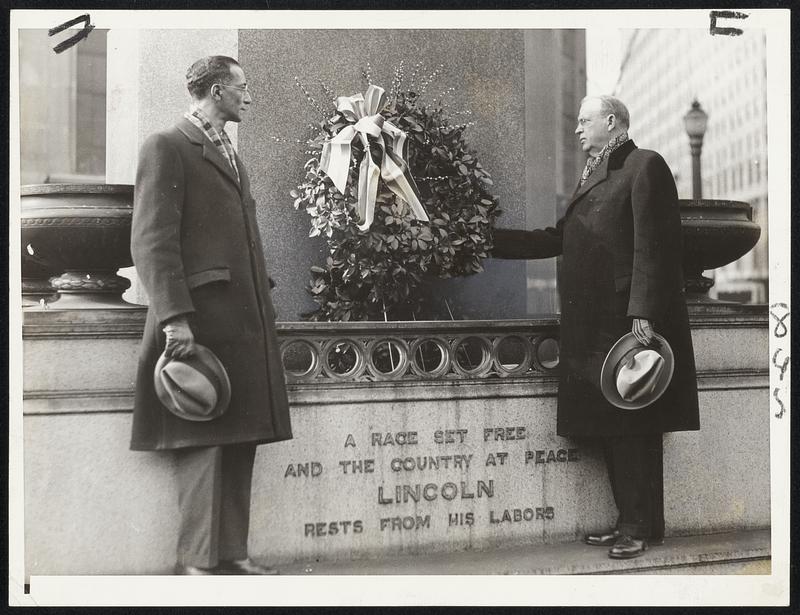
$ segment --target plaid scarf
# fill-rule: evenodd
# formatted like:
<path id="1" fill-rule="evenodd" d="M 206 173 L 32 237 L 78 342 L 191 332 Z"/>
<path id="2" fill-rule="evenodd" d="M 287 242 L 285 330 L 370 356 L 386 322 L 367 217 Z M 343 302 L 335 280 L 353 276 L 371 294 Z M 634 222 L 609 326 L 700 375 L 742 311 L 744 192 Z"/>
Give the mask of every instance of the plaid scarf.
<path id="1" fill-rule="evenodd" d="M 184 117 L 190 121 L 204 132 L 206 136 L 216 147 L 223 157 L 227 160 L 234 172 L 238 181 L 241 181 L 235 158 L 235 151 L 229 138 L 224 129 L 219 133 L 211 123 L 208 118 L 199 107 L 193 107 L 191 111 L 184 114 Z"/>
<path id="2" fill-rule="evenodd" d="M 627 132 L 623 132 L 609 141 L 603 148 L 597 156 L 588 158 L 580 179 L 581 187 L 589 177 L 604 160 L 608 158 L 610 154 L 630 139 Z"/>

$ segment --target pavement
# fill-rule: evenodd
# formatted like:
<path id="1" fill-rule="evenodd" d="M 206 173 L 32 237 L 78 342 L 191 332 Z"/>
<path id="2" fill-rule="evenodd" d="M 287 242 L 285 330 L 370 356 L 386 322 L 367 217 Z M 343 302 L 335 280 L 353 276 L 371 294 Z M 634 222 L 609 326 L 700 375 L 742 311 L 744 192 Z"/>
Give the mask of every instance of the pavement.
<path id="1" fill-rule="evenodd" d="M 478 551 L 444 552 L 410 556 L 404 555 L 374 559 L 335 561 L 307 561 L 281 566 L 281 575 L 572 575 L 599 574 L 770 574 L 770 529 L 695 536 L 667 537 L 662 546 L 652 546 L 640 557 L 628 560 L 613 560 L 608 557 L 606 548 L 589 546 L 580 542 L 524 546 Z"/>

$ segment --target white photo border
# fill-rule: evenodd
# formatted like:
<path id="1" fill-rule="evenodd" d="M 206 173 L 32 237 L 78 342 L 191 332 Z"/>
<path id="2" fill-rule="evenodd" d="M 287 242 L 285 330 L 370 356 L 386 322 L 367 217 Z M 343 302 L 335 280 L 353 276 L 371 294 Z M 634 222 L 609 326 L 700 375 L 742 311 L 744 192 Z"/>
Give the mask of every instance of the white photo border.
<path id="1" fill-rule="evenodd" d="M 22 465 L 22 311 L 9 307 L 10 350 L 9 479 L 9 603 L 20 605 L 166 605 L 227 606 L 258 605 L 282 606 L 307 605 L 487 605 L 498 606 L 535 605 L 694 605 L 788 605 L 789 597 L 790 419 L 788 374 L 780 381 L 780 372 L 770 364 L 770 451 L 772 556 L 771 575 L 653 575 L 625 576 L 380 576 L 236 577 L 92 576 L 32 577 L 30 594 L 23 592 L 24 523 Z M 18 29 L 49 28 L 87 12 L 96 28 L 161 29 L 252 28 L 277 29 L 316 28 L 423 29 L 552 29 L 625 24 L 625 28 L 710 28 L 708 10 L 387 11 L 120 11 L 71 9 L 67 10 L 12 10 L 10 17 L 10 118 L 19 118 Z M 790 166 L 790 11 L 786 9 L 741 9 L 748 14 L 747 28 L 763 28 L 767 35 L 767 67 L 769 182 L 769 305 L 791 305 L 790 292 Z M 9 306 L 17 306 L 20 285 L 19 186 L 19 123 L 11 120 L 9 180 L 10 282 Z M 775 336 L 776 320 L 770 317 L 770 357 L 781 347 L 787 352 L 788 338 Z M 780 406 L 771 392 L 780 389 L 786 412 L 779 418 Z"/>

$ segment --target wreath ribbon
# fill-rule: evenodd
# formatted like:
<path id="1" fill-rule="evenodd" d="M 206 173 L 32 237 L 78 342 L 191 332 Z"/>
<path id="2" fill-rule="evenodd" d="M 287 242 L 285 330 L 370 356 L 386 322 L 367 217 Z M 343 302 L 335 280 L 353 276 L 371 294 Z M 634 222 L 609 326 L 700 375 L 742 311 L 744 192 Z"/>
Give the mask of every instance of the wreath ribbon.
<path id="1" fill-rule="evenodd" d="M 428 216 L 418 198 L 418 190 L 405 159 L 407 152 L 406 134 L 379 114 L 386 102 L 385 90 L 377 86 L 369 85 L 365 96 L 360 93 L 349 97 L 337 97 L 337 110 L 350 124 L 341 129 L 334 137 L 324 143 L 320 163 L 320 170 L 329 176 L 338 190 L 343 194 L 347 186 L 353 139 L 359 138 L 364 148 L 364 155 L 359 167 L 357 213 L 359 220 L 358 228 L 363 231 L 369 229 L 373 220 L 378 187 L 378 177 L 382 178 L 389 189 L 401 199 L 408 203 L 415 218 L 419 220 L 428 221 Z M 376 163 L 371 153 L 369 136 L 380 149 L 380 164 Z"/>

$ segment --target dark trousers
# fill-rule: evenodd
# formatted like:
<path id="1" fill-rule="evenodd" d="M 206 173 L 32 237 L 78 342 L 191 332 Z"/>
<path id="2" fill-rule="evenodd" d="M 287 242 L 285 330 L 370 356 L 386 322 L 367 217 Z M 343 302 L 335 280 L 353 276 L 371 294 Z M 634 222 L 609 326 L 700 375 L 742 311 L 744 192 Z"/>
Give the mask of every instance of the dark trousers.
<path id="1" fill-rule="evenodd" d="M 222 560 L 246 559 L 251 495 L 251 480 L 256 447 L 253 443 L 210 447 L 198 447 L 176 450 L 176 459 L 179 499 L 180 524 L 177 548 L 177 560 L 179 564 L 201 567 L 214 567 Z"/>
<path id="2" fill-rule="evenodd" d="M 663 475 L 663 433 L 647 435 L 603 437 L 603 449 L 613 495 L 619 514 L 617 529 L 622 533 L 633 537 L 660 540 L 664 535 Z"/>

